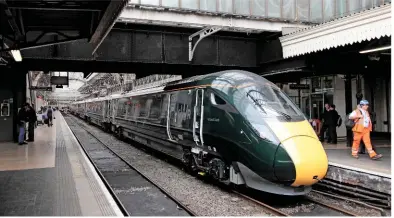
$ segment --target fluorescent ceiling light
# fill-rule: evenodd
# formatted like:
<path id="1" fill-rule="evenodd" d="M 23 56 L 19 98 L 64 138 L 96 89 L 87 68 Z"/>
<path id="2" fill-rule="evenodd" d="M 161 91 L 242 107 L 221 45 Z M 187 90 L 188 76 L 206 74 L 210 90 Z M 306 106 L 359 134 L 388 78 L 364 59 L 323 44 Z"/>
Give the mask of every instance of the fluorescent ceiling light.
<path id="1" fill-rule="evenodd" d="M 367 50 L 363 50 L 358 53 L 364 54 L 362 53 L 369 53 L 377 51 L 386 50 L 391 49 L 391 44 L 390 46 L 386 46 L 372 49 Z"/>
<path id="2" fill-rule="evenodd" d="M 18 50 L 11 50 L 11 53 L 16 62 L 20 62 L 22 61 L 22 57 L 20 51 Z"/>

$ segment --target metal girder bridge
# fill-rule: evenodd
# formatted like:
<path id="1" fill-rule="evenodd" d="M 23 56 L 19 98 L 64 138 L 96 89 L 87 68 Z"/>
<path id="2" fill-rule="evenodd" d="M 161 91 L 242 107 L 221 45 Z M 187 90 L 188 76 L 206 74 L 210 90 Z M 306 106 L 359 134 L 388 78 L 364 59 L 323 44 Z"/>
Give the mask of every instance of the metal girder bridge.
<path id="1" fill-rule="evenodd" d="M 82 40 L 86 40 L 93 45 L 93 55 L 115 23 L 117 18 L 129 0 L 103 0 L 99 1 L 77 0 L 26 1 L 0 0 L 0 39 L 0 64 L 8 64 L 13 61 L 11 57 L 18 61 L 10 51 L 13 50 L 26 50 Z"/>

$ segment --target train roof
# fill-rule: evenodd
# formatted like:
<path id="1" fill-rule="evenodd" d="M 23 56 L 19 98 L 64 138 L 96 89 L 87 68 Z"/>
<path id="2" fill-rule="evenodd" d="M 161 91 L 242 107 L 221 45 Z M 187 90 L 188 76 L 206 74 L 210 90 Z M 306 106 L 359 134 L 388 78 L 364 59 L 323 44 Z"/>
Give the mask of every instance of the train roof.
<path id="1" fill-rule="evenodd" d="M 227 71 L 222 71 L 214 73 L 196 76 L 177 81 L 171 82 L 166 84 L 165 90 L 169 90 L 168 91 L 172 90 L 181 89 L 189 87 L 194 87 L 208 85 L 212 85 L 213 82 L 218 81 L 223 81 L 227 83 L 232 85 L 246 83 L 257 79 L 271 84 L 272 83 L 261 76 L 247 71 L 239 70 L 225 70 Z"/>
<path id="2" fill-rule="evenodd" d="M 209 74 L 199 75 L 184 79 L 167 83 L 167 84 L 156 87 L 151 87 L 143 89 L 138 90 L 134 90 L 130 92 L 121 94 L 116 94 L 104 97 L 95 98 L 81 101 L 72 104 L 78 104 L 88 102 L 93 102 L 112 99 L 116 99 L 126 97 L 130 97 L 149 94 L 157 93 L 165 91 L 169 91 L 178 89 L 182 89 L 190 87 L 194 87 L 204 85 L 211 85 L 215 81 L 223 81 L 228 84 L 234 85 L 252 81 L 257 79 L 261 81 L 263 79 L 266 83 L 273 84 L 259 75 L 249 72 L 241 70 L 228 70 Z"/>

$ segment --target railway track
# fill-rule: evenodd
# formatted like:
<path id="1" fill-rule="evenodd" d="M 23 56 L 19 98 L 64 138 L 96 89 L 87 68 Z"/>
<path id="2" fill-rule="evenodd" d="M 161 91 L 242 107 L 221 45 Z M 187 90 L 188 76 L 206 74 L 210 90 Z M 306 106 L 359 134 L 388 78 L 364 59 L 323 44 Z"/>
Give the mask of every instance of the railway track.
<path id="1" fill-rule="evenodd" d="M 160 190 L 163 194 L 174 202 L 178 207 L 182 209 L 191 216 L 198 216 L 192 210 L 178 200 L 156 183 L 153 180 L 137 169 L 129 162 L 123 158 L 112 149 L 109 147 L 97 137 L 77 122 L 72 117 L 68 116 L 76 126 L 85 131 L 85 132 L 96 140 L 105 148 L 109 151 L 132 170 L 137 173 L 141 176 L 151 184 Z M 127 210 L 125 206 L 122 202 L 118 197 L 115 190 L 111 187 L 110 183 L 105 177 L 94 160 L 94 159 L 81 141 L 79 135 L 70 127 L 72 132 L 80 144 L 85 153 L 91 162 L 101 178 L 113 197 L 125 216 L 130 216 L 131 212 Z"/>
<path id="2" fill-rule="evenodd" d="M 285 212 L 280 208 L 276 207 L 257 199 L 234 190 L 229 191 L 245 199 L 253 202 L 264 208 L 264 210 L 276 216 L 297 216 L 297 214 L 289 214 Z M 349 211 L 347 211 L 334 205 L 331 205 L 322 201 L 319 201 L 309 197 L 306 197 L 303 199 L 304 203 L 309 203 L 314 205 L 318 205 L 321 207 L 325 208 L 326 211 L 333 211 L 340 215 L 347 216 L 359 216 L 359 215 Z M 118 157 L 128 164 L 136 171 L 141 175 L 148 180 L 153 182 L 150 178 L 146 176 L 135 168 L 109 147 L 97 137 L 92 133 L 81 125 L 77 124 L 83 129 L 90 135 L 99 141 Z M 173 197 L 161 187 L 157 184 L 155 184 L 161 191 L 172 199 L 183 209 L 188 212 L 191 216 L 199 216 L 184 205 Z M 76 117 L 72 119 L 77 119 Z M 77 122 L 74 120 L 75 124 Z"/>
<path id="3" fill-rule="evenodd" d="M 297 216 L 297 214 L 289 214 L 283 211 L 279 208 L 271 205 L 262 201 L 258 200 L 254 198 L 244 194 L 237 191 L 232 190 L 232 192 L 240 196 L 257 204 L 263 207 L 268 211 L 274 215 L 277 216 Z M 347 211 L 334 205 L 331 205 L 326 203 L 322 201 L 319 201 L 309 197 L 304 197 L 305 202 L 303 203 L 311 203 L 315 205 L 319 205 L 329 210 L 337 212 L 346 216 L 359 216 L 359 215 L 349 211 Z"/>

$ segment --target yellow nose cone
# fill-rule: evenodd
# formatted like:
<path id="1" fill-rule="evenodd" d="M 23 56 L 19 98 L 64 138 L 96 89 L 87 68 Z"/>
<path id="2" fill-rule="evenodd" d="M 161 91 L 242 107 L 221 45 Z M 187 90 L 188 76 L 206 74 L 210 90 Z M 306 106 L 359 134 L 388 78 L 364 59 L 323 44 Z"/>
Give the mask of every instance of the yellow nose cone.
<path id="1" fill-rule="evenodd" d="M 296 178 L 292 186 L 296 187 L 302 185 L 309 186 L 314 184 L 319 181 L 316 179 L 322 179 L 326 175 L 328 168 L 328 161 L 327 156 L 320 141 L 314 138 L 306 136 L 296 136 L 283 141 L 282 144 L 283 146 L 292 160 L 294 164 L 296 172 Z"/>
<path id="2" fill-rule="evenodd" d="M 315 179 L 313 179 L 316 175 L 317 179 L 321 179 L 326 175 L 328 167 L 328 159 L 323 147 L 317 136 L 308 121 L 305 120 L 300 122 L 272 122 L 266 121 L 272 130 L 281 142 L 294 164 L 296 171 L 296 179 L 292 186 L 311 185 L 319 181 Z"/>

